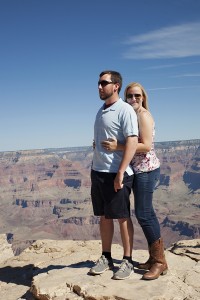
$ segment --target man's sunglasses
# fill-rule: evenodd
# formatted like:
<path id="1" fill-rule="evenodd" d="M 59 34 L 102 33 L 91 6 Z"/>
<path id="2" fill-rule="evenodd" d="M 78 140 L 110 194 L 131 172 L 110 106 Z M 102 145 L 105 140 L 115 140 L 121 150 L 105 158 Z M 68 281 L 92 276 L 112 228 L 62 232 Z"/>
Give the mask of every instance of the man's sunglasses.
<path id="1" fill-rule="evenodd" d="M 129 94 L 125 97 L 128 99 L 132 99 L 133 97 L 137 99 L 139 99 L 143 96 L 140 94 Z"/>
<path id="2" fill-rule="evenodd" d="M 101 87 L 104 87 L 108 85 L 109 84 L 113 83 L 114 85 L 114 82 L 105 80 L 100 80 L 102 81 L 98 81 L 98 86 L 101 85 Z"/>

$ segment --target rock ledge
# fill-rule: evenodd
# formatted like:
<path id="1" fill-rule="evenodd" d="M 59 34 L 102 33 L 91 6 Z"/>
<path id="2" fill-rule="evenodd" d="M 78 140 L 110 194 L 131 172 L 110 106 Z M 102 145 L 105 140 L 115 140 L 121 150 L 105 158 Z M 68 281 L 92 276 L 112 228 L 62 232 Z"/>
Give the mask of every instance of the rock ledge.
<path id="1" fill-rule="evenodd" d="M 18 256 L 14 256 L 11 252 L 10 246 L 6 240 L 6 235 L 0 235 L 0 249 L 1 253 L 0 268 L 0 299 L 11 300 L 32 300 L 36 299 L 47 300 L 111 300 L 199 300 L 200 298 L 200 239 L 181 241 L 176 243 L 166 250 L 166 256 L 169 266 L 169 270 L 167 274 L 154 281 L 145 281 L 141 280 L 142 275 L 145 271 L 135 268 L 135 271 L 129 279 L 121 281 L 113 280 L 112 277 L 113 273 L 110 270 L 101 275 L 96 276 L 92 276 L 88 274 L 90 268 L 101 253 L 101 245 L 100 241 L 71 241 L 49 240 L 39 240 L 35 242 Z M 114 243 L 112 250 L 115 267 L 119 266 L 122 255 L 122 247 Z M 148 255 L 146 250 L 134 250 L 133 255 L 134 264 L 138 261 L 145 261 Z"/>

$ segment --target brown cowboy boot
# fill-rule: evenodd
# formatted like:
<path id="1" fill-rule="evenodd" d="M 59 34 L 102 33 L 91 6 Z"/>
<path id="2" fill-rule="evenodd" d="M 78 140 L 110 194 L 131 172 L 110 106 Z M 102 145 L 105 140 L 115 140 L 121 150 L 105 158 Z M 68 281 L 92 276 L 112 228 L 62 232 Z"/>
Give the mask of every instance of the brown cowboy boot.
<path id="1" fill-rule="evenodd" d="M 164 253 L 164 249 L 163 240 L 161 237 L 160 239 L 154 242 L 150 247 L 150 251 L 152 258 L 152 263 L 151 267 L 148 272 L 143 275 L 142 279 L 148 280 L 152 280 L 156 279 L 161 275 L 165 275 L 167 272 L 168 268 Z"/>
<path id="2" fill-rule="evenodd" d="M 136 267 L 139 269 L 149 270 L 151 268 L 153 261 L 152 256 L 151 258 L 150 247 L 148 247 L 149 249 L 149 256 L 148 260 L 144 263 L 138 263 Z"/>

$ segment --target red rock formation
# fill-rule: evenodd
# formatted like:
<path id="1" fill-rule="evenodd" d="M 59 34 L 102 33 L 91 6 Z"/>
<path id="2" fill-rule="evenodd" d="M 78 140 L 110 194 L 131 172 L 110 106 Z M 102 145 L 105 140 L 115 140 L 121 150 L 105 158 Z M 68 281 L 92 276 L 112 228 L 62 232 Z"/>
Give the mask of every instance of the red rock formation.
<path id="1" fill-rule="evenodd" d="M 52 238 L 91 239 L 99 239 L 98 218 L 93 217 L 90 195 L 90 171 L 92 159 L 92 151 L 91 147 L 70 148 L 11 152 L 0 152 L 0 185 L 1 189 L 0 198 L 0 232 L 4 233 L 9 232 L 14 234 L 13 243 L 21 240 L 51 237 Z M 167 245 L 179 239 L 194 237 L 198 238 L 199 232 L 199 222 L 200 160 L 199 140 L 156 143 L 156 149 L 161 162 L 161 172 L 160 183 L 155 192 L 154 203 Z M 146 243 L 134 216 L 134 207 L 132 207 L 132 214 L 135 227 L 135 247 L 146 248 Z M 118 224 L 116 224 L 114 241 L 120 242 Z"/>

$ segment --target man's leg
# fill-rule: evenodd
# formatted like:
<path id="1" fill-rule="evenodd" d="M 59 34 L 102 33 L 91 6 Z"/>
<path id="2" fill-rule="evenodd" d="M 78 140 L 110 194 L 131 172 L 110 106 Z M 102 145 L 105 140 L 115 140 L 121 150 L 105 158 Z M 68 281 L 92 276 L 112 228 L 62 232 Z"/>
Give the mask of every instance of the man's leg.
<path id="1" fill-rule="evenodd" d="M 116 271 L 112 279 L 116 279 L 121 280 L 126 279 L 130 277 L 133 271 L 132 257 L 133 243 L 133 236 L 134 232 L 133 225 L 132 221 L 130 217 L 130 194 L 133 181 L 133 176 L 128 176 L 128 174 L 125 174 L 123 182 L 124 184 L 123 189 L 118 192 L 118 212 L 119 216 L 118 219 L 123 247 L 123 251 L 124 251 L 122 262 L 117 272 Z"/>
<path id="2" fill-rule="evenodd" d="M 92 201 L 94 213 L 96 216 L 100 216 L 100 222 L 99 226 L 102 245 L 102 254 L 98 261 L 94 264 L 96 265 L 89 270 L 90 274 L 96 275 L 101 274 L 105 271 L 114 267 L 111 255 L 111 248 L 114 231 L 114 224 L 112 218 L 105 218 L 104 214 L 105 214 L 106 210 L 105 208 L 105 204 L 112 200 L 114 194 L 113 181 L 114 175 L 109 173 L 97 172 L 92 170 L 91 175 L 92 182 L 91 191 Z"/>
<path id="3" fill-rule="evenodd" d="M 121 280 L 126 279 L 130 277 L 133 271 L 132 257 L 133 241 L 133 235 L 134 229 L 133 231 L 133 226 L 131 218 L 125 218 L 123 219 L 118 219 L 120 227 L 121 237 L 123 245 L 124 251 L 123 259 L 121 264 L 117 272 L 114 274 L 113 279 L 116 279 Z"/>
<path id="4" fill-rule="evenodd" d="M 124 256 L 127 257 L 132 257 L 133 241 L 133 236 L 134 232 L 133 225 L 131 218 L 127 218 L 123 219 L 120 219 L 118 220 L 119 222 L 121 237 L 124 251 Z"/>
<path id="5" fill-rule="evenodd" d="M 113 219 L 107 219 L 103 216 L 101 216 L 100 219 L 100 232 L 102 243 L 102 252 L 110 252 L 111 254 L 111 248 L 114 231 L 114 228 Z"/>
<path id="6" fill-rule="evenodd" d="M 95 266 L 90 269 L 90 274 L 95 275 L 101 274 L 104 272 L 109 269 L 113 269 L 114 266 L 113 263 L 111 255 L 111 248 L 114 230 L 114 226 L 113 219 L 107 219 L 103 216 L 101 216 L 100 219 L 100 232 L 102 244 L 102 254 L 98 261 L 96 262 Z"/>

